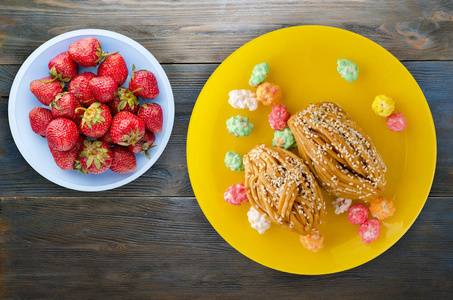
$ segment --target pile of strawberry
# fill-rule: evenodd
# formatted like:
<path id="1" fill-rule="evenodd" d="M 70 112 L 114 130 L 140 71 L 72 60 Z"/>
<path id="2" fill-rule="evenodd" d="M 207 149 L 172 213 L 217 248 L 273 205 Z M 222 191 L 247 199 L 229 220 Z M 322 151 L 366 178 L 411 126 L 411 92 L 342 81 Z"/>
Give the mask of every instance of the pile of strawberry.
<path id="1" fill-rule="evenodd" d="M 145 99 L 153 99 L 158 96 L 159 90 L 155 75 L 146 69 L 137 71 L 132 67 L 132 74 L 127 88 L 122 86 L 128 77 L 128 69 L 124 59 L 118 52 L 105 54 L 97 38 L 89 37 L 73 42 L 67 51 L 59 54 L 48 63 L 50 76 L 30 82 L 30 90 L 42 104 L 51 108 L 35 107 L 29 114 L 30 124 L 33 131 L 47 139 L 48 145 L 56 164 L 63 170 L 73 170 L 98 174 L 110 169 L 117 173 L 129 173 L 136 169 L 136 159 L 134 153 L 145 153 L 149 159 L 148 149 L 154 147 L 155 135 L 162 131 L 163 115 L 161 106 L 156 103 L 140 103 L 138 97 Z M 78 73 L 80 67 L 98 67 L 96 75 L 92 72 Z"/>

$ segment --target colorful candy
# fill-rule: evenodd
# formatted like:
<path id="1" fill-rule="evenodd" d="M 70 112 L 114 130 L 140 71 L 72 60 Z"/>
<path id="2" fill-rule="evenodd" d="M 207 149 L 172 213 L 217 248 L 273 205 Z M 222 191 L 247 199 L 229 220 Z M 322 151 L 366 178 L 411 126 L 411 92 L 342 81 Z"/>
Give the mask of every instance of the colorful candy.
<path id="1" fill-rule="evenodd" d="M 382 220 L 392 216 L 395 211 L 394 204 L 393 206 L 393 201 L 387 199 L 383 197 L 380 197 L 371 202 L 369 209 L 369 210 L 372 216 L 380 220 Z"/>
<path id="2" fill-rule="evenodd" d="M 227 152 L 225 157 L 224 161 L 227 167 L 231 169 L 233 171 L 243 171 L 244 169 L 243 160 L 242 156 L 235 152 L 230 151 L 232 152 Z"/>
<path id="3" fill-rule="evenodd" d="M 239 206 L 242 203 L 248 203 L 248 199 L 246 193 L 245 187 L 243 183 L 238 183 L 238 184 L 228 187 L 225 193 L 224 194 L 224 199 L 225 201 L 230 203 L 230 204 Z"/>
<path id="4" fill-rule="evenodd" d="M 272 142 L 274 147 L 278 147 L 284 149 L 289 150 L 293 149 L 296 145 L 296 142 L 293 134 L 289 127 L 287 127 L 283 130 L 279 130 L 274 132 L 274 137 Z"/>
<path id="5" fill-rule="evenodd" d="M 254 125 L 250 122 L 248 117 L 242 117 L 239 115 L 235 117 L 232 117 L 226 121 L 227 129 L 229 133 L 237 137 L 247 136 L 251 134 L 254 128 Z"/>
<path id="6" fill-rule="evenodd" d="M 268 64 L 266 62 L 262 62 L 264 63 L 257 64 L 254 68 L 252 72 L 251 79 L 250 77 L 249 83 L 252 87 L 256 87 L 264 81 L 266 77 L 269 70 Z"/>
<path id="7" fill-rule="evenodd" d="M 277 104 L 281 98 L 282 94 L 281 89 L 278 85 L 268 82 L 264 82 L 258 86 L 256 92 L 257 100 L 262 102 L 263 104 L 267 106 L 272 104 L 273 105 Z"/>
<path id="8" fill-rule="evenodd" d="M 340 214 L 345 212 L 348 211 L 349 208 L 352 203 L 352 200 L 350 199 L 338 198 L 336 200 L 332 202 L 335 208 L 335 214 Z"/>
<path id="9" fill-rule="evenodd" d="M 241 89 L 243 90 L 233 90 L 229 92 L 229 98 L 228 102 L 232 107 L 242 109 L 248 108 L 251 112 L 257 109 L 258 105 L 258 101 L 257 101 L 255 93 L 249 90 Z"/>
<path id="10" fill-rule="evenodd" d="M 367 244 L 375 240 L 379 237 L 380 229 L 381 224 L 378 219 L 374 218 L 373 219 L 367 220 L 362 224 L 361 225 L 359 230 L 358 233 L 362 238 L 362 242 Z"/>
<path id="11" fill-rule="evenodd" d="M 369 212 L 367 208 L 364 204 L 360 203 L 353 206 L 349 208 L 348 218 L 351 224 L 360 225 L 364 223 L 368 218 Z"/>
<path id="12" fill-rule="evenodd" d="M 357 65 L 353 62 L 346 59 L 338 59 L 337 61 L 338 67 L 337 65 L 337 70 L 342 77 L 346 80 L 350 82 L 352 82 L 356 80 L 358 76 L 358 69 Z"/>
<path id="13" fill-rule="evenodd" d="M 405 129 L 407 125 L 405 117 L 401 114 L 403 113 L 399 113 L 397 114 L 391 114 L 391 115 L 387 117 L 386 121 L 388 128 L 392 131 L 401 132 Z"/>
<path id="14" fill-rule="evenodd" d="M 380 116 L 384 117 L 388 117 L 393 111 L 395 107 L 395 104 L 392 98 L 385 95 L 379 95 L 377 96 L 376 96 L 372 104 L 372 108 L 375 113 Z"/>
<path id="15" fill-rule="evenodd" d="M 284 129 L 287 125 L 287 121 L 291 116 L 291 114 L 287 109 L 285 105 L 277 105 L 273 107 L 272 106 L 272 111 L 269 115 L 269 123 L 272 129 L 275 130 L 280 130 Z"/>
<path id="16" fill-rule="evenodd" d="M 309 233 L 309 234 L 304 236 L 300 234 L 300 241 L 305 248 L 314 252 L 316 252 L 323 248 L 323 236 L 321 235 L 320 234 L 318 230 L 314 230 Z"/>
<path id="17" fill-rule="evenodd" d="M 260 234 L 263 234 L 266 230 L 270 228 L 270 221 L 268 220 L 262 215 L 252 206 L 251 206 L 250 210 L 247 212 L 248 220 L 250 223 L 252 228 L 256 229 Z"/>

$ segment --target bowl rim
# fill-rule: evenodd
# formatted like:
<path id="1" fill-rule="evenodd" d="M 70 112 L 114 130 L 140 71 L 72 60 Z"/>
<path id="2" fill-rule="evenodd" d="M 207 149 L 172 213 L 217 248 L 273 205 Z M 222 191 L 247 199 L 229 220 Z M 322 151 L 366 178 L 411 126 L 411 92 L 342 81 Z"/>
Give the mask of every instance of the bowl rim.
<path id="1" fill-rule="evenodd" d="M 143 46 L 134 40 L 124 35 L 112 31 L 101 29 L 80 29 L 61 34 L 52 38 L 45 42 L 32 52 L 20 67 L 13 81 L 9 95 L 8 104 L 8 116 L 10 129 L 13 139 L 21 154 L 30 166 L 37 172 L 45 178 L 50 181 L 61 186 L 74 190 L 90 192 L 103 191 L 120 187 L 134 180 L 150 169 L 161 155 L 166 147 L 170 138 L 173 128 L 175 111 L 174 98 L 170 82 L 165 72 L 160 64 L 154 56 Z M 166 121 L 162 141 L 157 147 L 151 159 L 136 172 L 116 182 L 91 186 L 84 185 L 68 181 L 56 176 L 39 166 L 28 152 L 27 148 L 21 138 L 15 116 L 16 112 L 16 99 L 21 80 L 33 62 L 46 50 L 53 46 L 53 45 L 66 39 L 84 35 L 107 37 L 126 43 L 139 52 L 153 65 L 158 76 L 165 86 L 167 106 L 167 113 L 169 117 Z"/>

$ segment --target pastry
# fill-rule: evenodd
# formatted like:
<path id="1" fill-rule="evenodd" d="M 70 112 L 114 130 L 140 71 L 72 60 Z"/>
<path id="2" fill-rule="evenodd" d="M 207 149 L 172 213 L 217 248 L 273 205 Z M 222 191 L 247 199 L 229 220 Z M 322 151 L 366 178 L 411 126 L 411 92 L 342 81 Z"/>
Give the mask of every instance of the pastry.
<path id="1" fill-rule="evenodd" d="M 384 162 L 374 146 L 371 140 L 339 105 L 328 102 L 320 102 L 315 104 L 311 104 L 291 117 L 288 122 L 297 143 L 299 155 L 308 165 L 321 185 L 332 195 L 347 199 L 358 199 L 366 201 L 370 201 L 374 199 L 384 190 L 386 182 L 384 176 L 386 169 Z"/>
<path id="2" fill-rule="evenodd" d="M 245 178 L 245 186 L 248 199 L 250 203 L 256 210 L 268 220 L 290 230 L 302 235 L 306 235 L 321 224 L 325 211 L 325 204 L 322 197 L 320 188 L 310 170 L 298 156 L 289 151 L 260 144 L 256 146 L 248 153 L 244 156 Z"/>

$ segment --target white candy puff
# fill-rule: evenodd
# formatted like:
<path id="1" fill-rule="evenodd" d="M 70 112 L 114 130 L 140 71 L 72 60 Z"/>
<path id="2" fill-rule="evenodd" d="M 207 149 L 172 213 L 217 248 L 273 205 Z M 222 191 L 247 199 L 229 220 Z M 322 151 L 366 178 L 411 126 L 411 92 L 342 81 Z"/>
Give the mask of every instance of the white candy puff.
<path id="1" fill-rule="evenodd" d="M 345 212 L 348 211 L 349 208 L 352 203 L 352 200 L 348 199 L 341 198 L 337 198 L 336 200 L 332 202 L 335 208 L 335 214 L 340 214 Z"/>
<path id="2" fill-rule="evenodd" d="M 257 101 L 255 93 L 249 90 L 241 89 L 243 90 L 233 90 L 229 92 L 229 98 L 228 102 L 232 107 L 242 109 L 248 108 L 251 112 L 257 109 L 258 105 L 258 101 Z"/>
<path id="3" fill-rule="evenodd" d="M 266 230 L 270 228 L 270 221 L 264 218 L 264 216 L 260 215 L 258 211 L 254 209 L 253 205 L 247 213 L 248 219 L 250 223 L 252 228 L 256 229 L 260 234 L 263 234 Z"/>

